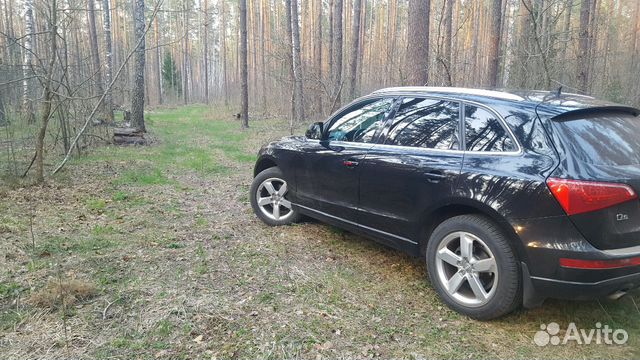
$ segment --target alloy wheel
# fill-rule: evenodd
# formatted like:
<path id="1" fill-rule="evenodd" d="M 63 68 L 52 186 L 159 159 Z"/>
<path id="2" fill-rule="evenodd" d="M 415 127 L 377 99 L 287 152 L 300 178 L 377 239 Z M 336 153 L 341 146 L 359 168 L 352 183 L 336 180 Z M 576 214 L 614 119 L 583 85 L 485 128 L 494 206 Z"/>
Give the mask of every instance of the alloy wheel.
<path id="1" fill-rule="evenodd" d="M 268 178 L 261 183 L 258 188 L 256 194 L 256 198 L 257 204 L 263 214 L 273 220 L 280 221 L 285 220 L 293 214 L 291 202 L 286 197 L 288 189 L 286 181 L 278 178 Z"/>
<path id="2" fill-rule="evenodd" d="M 470 307 L 478 307 L 488 303 L 496 292 L 498 281 L 498 269 L 495 257 L 487 245 L 479 237 L 467 232 L 454 232 L 443 238 L 438 247 L 436 255 L 436 265 L 437 277 L 448 294 L 455 301 L 462 305 Z"/>

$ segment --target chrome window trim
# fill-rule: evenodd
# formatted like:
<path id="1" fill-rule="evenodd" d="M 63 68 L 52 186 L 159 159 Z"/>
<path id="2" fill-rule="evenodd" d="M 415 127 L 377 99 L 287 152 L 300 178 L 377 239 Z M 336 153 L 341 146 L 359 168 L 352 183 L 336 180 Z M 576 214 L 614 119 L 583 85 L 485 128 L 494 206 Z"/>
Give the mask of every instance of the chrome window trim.
<path id="1" fill-rule="evenodd" d="M 502 116 L 498 112 L 491 108 L 483 104 L 478 103 L 473 101 L 463 100 L 462 103 L 466 105 L 468 104 L 482 108 L 495 115 L 503 127 L 508 132 L 509 136 L 516 146 L 518 150 L 514 151 L 466 151 L 466 153 L 477 154 L 475 153 L 491 154 L 514 155 L 521 155 L 523 152 L 522 146 L 520 144 L 515 135 Z M 466 119 L 464 115 L 464 108 L 463 106 L 462 121 L 465 121 Z M 466 146 L 466 132 L 465 135 L 465 148 Z"/>
<path id="2" fill-rule="evenodd" d="M 348 108 L 361 102 L 388 97 L 395 99 L 394 103 L 397 103 L 399 99 L 409 97 L 418 97 L 428 99 L 449 101 L 461 104 L 460 120 L 462 125 L 464 124 L 464 105 L 467 104 L 483 108 L 496 116 L 503 128 L 505 128 L 518 150 L 514 151 L 495 152 L 485 151 L 469 151 L 462 149 L 437 149 L 413 147 L 380 143 L 364 143 L 340 141 L 335 141 L 311 139 L 306 139 L 309 141 L 313 140 L 318 141 L 327 141 L 332 143 L 357 144 L 370 144 L 374 146 L 386 146 L 394 148 L 403 149 L 420 150 L 432 152 L 463 153 L 474 155 L 495 156 L 512 156 L 510 157 L 520 156 L 524 153 L 523 148 L 504 118 L 496 111 L 489 106 L 475 101 L 446 96 L 427 94 L 423 94 L 408 92 L 399 92 L 395 94 L 374 93 L 355 100 L 339 109 L 325 121 L 323 127 L 331 124 L 340 113 Z M 464 135 L 460 140 L 460 144 L 464 144 Z M 323 136 L 327 129 L 323 131 Z"/>
<path id="3" fill-rule="evenodd" d="M 394 148 L 398 148 L 426 150 L 432 152 L 466 153 L 467 154 L 497 156 L 495 155 L 512 156 L 519 156 L 524 153 L 523 149 L 515 135 L 502 116 L 498 112 L 483 104 L 474 101 L 458 99 L 450 97 L 434 95 L 408 94 L 402 94 L 399 98 L 416 97 L 428 99 L 449 101 L 461 104 L 460 111 L 461 124 L 465 121 L 464 114 L 464 105 L 468 104 L 482 108 L 495 115 L 501 124 L 501 126 L 507 130 L 507 132 L 518 149 L 515 151 L 469 151 L 462 149 L 436 149 L 416 147 L 378 143 L 374 146 L 389 146 Z M 464 144 L 464 138 L 465 134 L 460 134 L 462 137 L 459 143 Z"/>

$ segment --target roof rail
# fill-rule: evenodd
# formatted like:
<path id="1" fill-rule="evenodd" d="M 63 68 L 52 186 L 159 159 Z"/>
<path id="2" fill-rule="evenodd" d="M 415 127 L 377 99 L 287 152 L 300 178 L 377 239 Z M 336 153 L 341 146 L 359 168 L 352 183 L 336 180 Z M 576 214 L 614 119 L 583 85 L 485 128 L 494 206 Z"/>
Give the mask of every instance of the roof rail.
<path id="1" fill-rule="evenodd" d="M 521 101 L 526 99 L 518 95 L 501 91 L 469 88 L 451 87 L 438 87 L 416 86 L 408 86 L 406 87 L 393 87 L 380 89 L 373 92 L 372 94 L 380 94 L 394 92 L 424 92 L 445 93 L 467 95 L 483 96 L 508 100 Z"/>

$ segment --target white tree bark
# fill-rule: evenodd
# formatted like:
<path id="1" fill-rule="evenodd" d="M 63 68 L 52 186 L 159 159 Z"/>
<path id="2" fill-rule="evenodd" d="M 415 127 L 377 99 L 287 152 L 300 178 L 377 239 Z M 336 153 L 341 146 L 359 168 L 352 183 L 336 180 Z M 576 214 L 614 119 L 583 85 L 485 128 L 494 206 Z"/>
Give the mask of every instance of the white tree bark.
<path id="1" fill-rule="evenodd" d="M 31 86 L 32 82 L 30 78 L 31 77 L 33 56 L 34 34 L 34 5 L 33 0 L 25 0 L 24 6 L 25 14 L 25 26 L 26 34 L 24 38 L 23 72 L 23 111 L 27 114 L 29 123 L 35 122 L 35 115 L 30 97 L 32 93 Z"/>
<path id="2" fill-rule="evenodd" d="M 113 55 L 112 52 L 111 17 L 110 4 L 110 0 L 103 0 L 103 25 L 105 45 L 105 83 L 110 84 L 112 80 L 112 69 L 113 67 L 112 60 Z M 105 103 L 106 121 L 110 124 L 114 122 L 113 105 L 111 93 L 110 89 L 106 91 Z"/>

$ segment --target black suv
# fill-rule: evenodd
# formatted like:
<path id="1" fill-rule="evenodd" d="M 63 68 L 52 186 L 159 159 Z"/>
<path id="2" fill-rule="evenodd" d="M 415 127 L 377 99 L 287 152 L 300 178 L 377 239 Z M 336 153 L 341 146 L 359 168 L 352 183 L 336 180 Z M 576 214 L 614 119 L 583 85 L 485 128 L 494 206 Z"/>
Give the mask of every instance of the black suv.
<path id="1" fill-rule="evenodd" d="M 539 306 L 545 298 L 589 299 L 608 296 L 615 299 L 640 286 L 640 202 L 636 193 L 640 188 L 640 110 L 579 95 L 543 92 L 511 92 L 453 88 L 404 87 L 379 90 L 340 109 L 324 123 L 314 123 L 304 136 L 285 137 L 260 149 L 250 193 L 252 207 L 259 218 L 271 226 L 296 222 L 304 215 L 371 237 L 384 244 L 426 259 L 429 277 L 439 296 L 453 309 L 476 319 L 491 319 L 507 313 L 520 306 Z"/>

